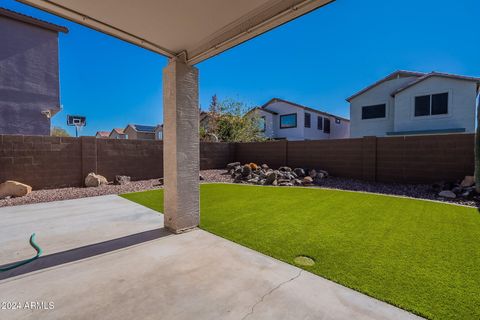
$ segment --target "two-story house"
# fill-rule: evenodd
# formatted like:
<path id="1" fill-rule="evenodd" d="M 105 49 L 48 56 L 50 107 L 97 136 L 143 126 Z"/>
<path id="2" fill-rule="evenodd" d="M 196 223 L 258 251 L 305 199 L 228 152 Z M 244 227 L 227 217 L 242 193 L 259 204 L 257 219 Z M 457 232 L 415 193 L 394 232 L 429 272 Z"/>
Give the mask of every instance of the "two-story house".
<path id="1" fill-rule="evenodd" d="M 254 108 L 249 112 L 255 112 L 260 119 L 260 125 L 265 137 L 272 139 L 284 139 L 292 141 L 307 140 L 336 139 L 349 138 L 350 121 L 347 119 L 295 103 L 277 98 L 273 98 L 261 107 Z"/>
<path id="2" fill-rule="evenodd" d="M 475 131 L 475 119 L 477 98 L 479 93 L 480 78 L 433 72 L 427 73 L 404 71 L 397 71 L 369 86 L 347 99 L 350 104 L 350 136 L 354 138 L 366 136 L 387 136 L 421 134 L 462 133 L 471 133 Z"/>
<path id="3" fill-rule="evenodd" d="M 68 33 L 67 28 L 43 21 L 2 8 L 0 8 L 0 134 L 46 135 L 50 135 L 51 125 L 51 119 L 60 109 L 59 74 L 58 49 L 58 36 L 59 32 Z"/>

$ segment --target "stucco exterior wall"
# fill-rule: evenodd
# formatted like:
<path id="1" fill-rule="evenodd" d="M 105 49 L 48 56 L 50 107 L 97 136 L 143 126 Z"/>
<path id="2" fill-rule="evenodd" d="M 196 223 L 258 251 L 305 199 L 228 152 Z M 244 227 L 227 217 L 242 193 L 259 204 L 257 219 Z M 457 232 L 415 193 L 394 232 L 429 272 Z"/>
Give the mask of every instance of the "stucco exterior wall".
<path id="1" fill-rule="evenodd" d="M 257 111 L 257 115 L 260 117 L 265 117 L 265 130 L 263 133 L 265 137 L 269 138 L 273 138 L 274 136 L 274 115 L 271 113 L 258 109 Z"/>
<path id="2" fill-rule="evenodd" d="M 311 124 L 310 128 L 304 128 L 304 140 L 313 140 L 328 139 L 331 137 L 331 133 L 333 132 L 334 127 L 333 125 L 335 120 L 331 117 L 327 117 L 314 112 L 304 111 L 304 113 L 310 113 L 311 120 Z M 329 118 L 330 120 L 330 125 L 331 131 L 330 129 L 330 134 L 324 132 L 323 128 L 324 128 L 322 124 L 322 130 L 318 130 L 317 124 L 317 120 L 318 116 L 322 116 L 322 121 L 324 122 L 323 118 Z"/>
<path id="3" fill-rule="evenodd" d="M 280 102 L 274 102 L 268 105 L 267 109 L 274 112 L 278 113 L 278 115 L 275 115 L 276 120 L 274 123 L 273 132 L 275 137 L 280 139 L 287 138 L 292 141 L 299 140 L 304 140 L 304 110 L 284 102 L 278 101 Z M 292 114 L 297 113 L 297 126 L 294 128 L 280 128 L 280 117 L 283 115 Z"/>
<path id="4" fill-rule="evenodd" d="M 125 139 L 127 138 L 125 134 L 119 134 L 115 131 L 113 131 L 110 135 L 109 137 L 112 139 Z"/>
<path id="5" fill-rule="evenodd" d="M 155 133 L 153 133 L 139 132 L 135 130 L 130 126 L 129 126 L 124 130 L 125 134 L 127 134 L 127 139 L 132 140 L 155 140 Z"/>
<path id="6" fill-rule="evenodd" d="M 330 139 L 345 139 L 350 137 L 350 122 L 342 119 L 340 119 L 340 123 L 336 123 L 335 119 L 337 119 L 335 117 L 331 117 L 331 130 Z"/>
<path id="7" fill-rule="evenodd" d="M 421 82 L 397 94 L 395 98 L 395 108 L 394 131 L 437 130 L 448 129 L 465 128 L 466 132 L 473 133 L 475 130 L 475 114 L 477 94 L 477 87 L 476 83 L 462 80 L 439 77 L 432 77 Z M 448 108 L 448 114 L 442 115 L 415 117 L 414 110 L 416 96 L 443 93 L 449 93 Z"/>
<path id="8" fill-rule="evenodd" d="M 394 130 L 394 100 L 391 96 L 391 93 L 403 85 L 415 79 L 414 77 L 405 77 L 384 82 L 364 93 L 354 98 L 350 102 L 350 138 L 357 138 L 367 136 L 385 136 L 386 132 L 390 132 Z M 362 119 L 362 107 L 367 106 L 377 105 L 379 104 L 386 104 L 386 117 L 377 119 Z"/>
<path id="9" fill-rule="evenodd" d="M 59 110 L 60 105 L 59 92 L 58 51 L 58 36 L 56 32 L 40 28 L 26 23 L 0 16 L 0 134 L 50 135 L 50 120 L 40 112 L 48 110 Z"/>

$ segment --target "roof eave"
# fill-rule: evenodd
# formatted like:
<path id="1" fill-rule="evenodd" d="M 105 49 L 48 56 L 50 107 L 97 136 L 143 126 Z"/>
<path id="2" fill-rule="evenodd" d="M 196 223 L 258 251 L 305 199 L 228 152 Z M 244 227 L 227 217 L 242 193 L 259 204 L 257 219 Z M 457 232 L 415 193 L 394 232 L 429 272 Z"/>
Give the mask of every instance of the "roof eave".
<path id="1" fill-rule="evenodd" d="M 480 86 L 480 78 L 461 76 L 450 74 L 434 72 L 427 74 L 408 84 L 403 87 L 398 89 L 393 92 L 392 92 L 391 96 L 394 97 L 398 94 L 432 77 L 438 77 L 454 79 L 464 81 L 476 82 L 477 83 L 477 87 Z"/>
<path id="2" fill-rule="evenodd" d="M 403 75 L 420 77 L 425 75 L 425 73 L 412 71 L 402 70 L 398 70 L 394 72 L 381 79 L 359 91 L 353 95 L 347 98 L 346 101 L 350 103 L 353 99 L 365 93 L 388 80 L 393 77 L 404 74 Z"/>
<path id="3" fill-rule="evenodd" d="M 37 19 L 33 17 L 16 12 L 0 7 L 0 15 L 11 19 L 29 24 L 45 29 L 56 32 L 68 33 L 69 32 L 68 28 L 51 23 Z"/>

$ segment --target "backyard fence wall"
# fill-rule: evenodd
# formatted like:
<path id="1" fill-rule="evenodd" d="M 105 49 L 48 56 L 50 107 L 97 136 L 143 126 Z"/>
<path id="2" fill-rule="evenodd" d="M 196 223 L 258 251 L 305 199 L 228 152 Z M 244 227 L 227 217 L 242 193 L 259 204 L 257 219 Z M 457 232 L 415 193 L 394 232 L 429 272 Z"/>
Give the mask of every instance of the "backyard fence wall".
<path id="1" fill-rule="evenodd" d="M 378 138 L 372 137 L 353 139 L 288 142 L 282 141 L 255 143 L 200 143 L 200 169 L 216 169 L 225 168 L 226 164 L 233 161 L 263 163 L 275 168 L 285 165 L 292 167 L 320 168 L 328 171 L 334 176 L 383 182 L 426 183 L 457 180 L 466 175 L 472 175 L 474 170 L 474 134 L 455 134 L 449 135 L 415 136 Z M 82 186 L 84 177 L 90 172 L 96 172 L 105 176 L 111 182 L 116 175 L 128 175 L 134 180 L 159 178 L 163 176 L 163 143 L 158 141 L 99 139 L 92 137 L 75 138 L 10 135 L 0 135 L 0 182 L 7 180 L 15 180 L 30 184 L 34 189 L 74 186 Z"/>
<path id="2" fill-rule="evenodd" d="M 353 139 L 306 141 L 285 141 L 258 143 L 239 143 L 235 149 L 235 160 L 244 163 L 248 162 L 265 163 L 275 168 L 284 165 L 294 168 L 299 167 L 324 169 L 334 176 L 382 182 L 416 183 L 429 183 L 441 181 L 455 181 L 462 178 L 466 175 L 473 175 L 474 169 L 474 134 L 450 134 L 446 135 L 404 136 L 400 137 L 368 137 Z"/>
<path id="3" fill-rule="evenodd" d="M 0 182 L 7 180 L 16 180 L 31 185 L 34 189 L 81 186 L 86 175 L 91 172 L 96 172 L 103 175 L 110 181 L 114 180 L 115 175 L 128 175 L 133 180 L 151 179 L 163 177 L 163 141 L 130 140 L 116 139 L 98 139 L 94 137 L 82 137 L 78 138 L 64 137 L 5 135 L 0 135 Z M 201 169 L 224 168 L 225 164 L 233 161 L 233 144 L 221 143 L 201 143 L 200 151 Z"/>

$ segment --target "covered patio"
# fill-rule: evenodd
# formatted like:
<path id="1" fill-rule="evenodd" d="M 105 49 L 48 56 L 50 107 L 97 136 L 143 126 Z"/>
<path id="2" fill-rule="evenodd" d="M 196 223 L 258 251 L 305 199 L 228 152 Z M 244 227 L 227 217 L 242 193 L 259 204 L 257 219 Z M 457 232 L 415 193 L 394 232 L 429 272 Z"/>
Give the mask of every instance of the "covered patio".
<path id="1" fill-rule="evenodd" d="M 165 227 L 177 234 L 197 227 L 199 223 L 199 97 L 199 72 L 195 65 L 224 51 L 285 23 L 332 2 L 334 0 L 247 0 L 243 1 L 221 0 L 198 1 L 194 0 L 178 1 L 161 0 L 157 1 L 143 0 L 134 1 L 118 0 L 87 1 L 82 0 L 17 0 L 24 3 L 76 22 L 168 57 L 169 61 L 163 73 L 164 159 L 165 199 Z"/>

